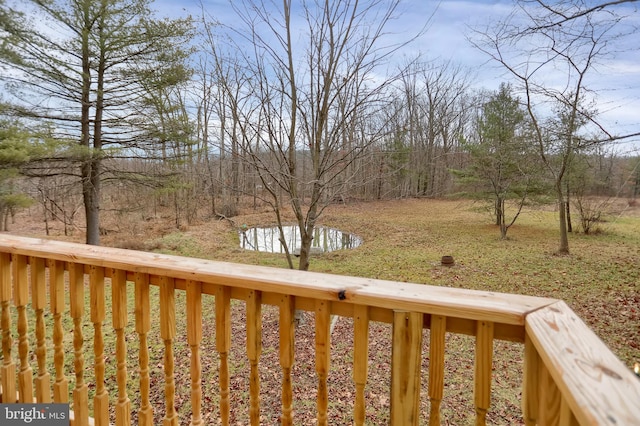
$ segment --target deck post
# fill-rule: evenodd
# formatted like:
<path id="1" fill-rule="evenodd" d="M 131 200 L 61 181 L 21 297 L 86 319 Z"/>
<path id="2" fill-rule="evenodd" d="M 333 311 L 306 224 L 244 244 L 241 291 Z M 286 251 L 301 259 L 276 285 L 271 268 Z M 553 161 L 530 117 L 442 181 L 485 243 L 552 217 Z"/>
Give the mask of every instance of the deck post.
<path id="1" fill-rule="evenodd" d="M 419 415 L 422 336 L 423 314 L 415 312 L 395 311 L 393 317 L 391 397 L 391 423 L 395 426 L 419 425 Z"/>
<path id="2" fill-rule="evenodd" d="M 493 356 L 494 323 L 489 321 L 478 321 L 477 326 L 475 352 L 475 363 L 474 396 L 476 411 L 476 426 L 484 426 L 486 423 L 486 416 L 490 406 Z"/>
<path id="3" fill-rule="evenodd" d="M 428 389 L 430 402 L 430 407 L 429 426 L 440 426 L 441 422 L 440 411 L 440 407 L 443 396 L 444 385 L 445 347 L 446 323 L 446 317 L 443 316 L 431 315 L 431 324 L 429 354 L 429 385 Z"/>
<path id="4" fill-rule="evenodd" d="M 364 425 L 366 416 L 365 397 L 365 388 L 367 381 L 369 356 L 369 307 L 362 305 L 354 305 L 354 348 L 353 375 L 356 391 L 354 410 L 354 423 L 359 426 Z"/>

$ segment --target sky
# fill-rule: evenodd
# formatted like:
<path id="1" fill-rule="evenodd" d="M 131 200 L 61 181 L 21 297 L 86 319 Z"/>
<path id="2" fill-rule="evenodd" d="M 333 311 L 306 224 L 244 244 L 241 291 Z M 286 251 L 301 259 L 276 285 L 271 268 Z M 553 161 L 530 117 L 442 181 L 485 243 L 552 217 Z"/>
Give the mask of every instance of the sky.
<path id="1" fill-rule="evenodd" d="M 430 60 L 450 61 L 454 64 L 469 69 L 474 77 L 473 86 L 495 91 L 501 82 L 508 81 L 508 74 L 496 63 L 489 60 L 488 56 L 472 46 L 467 39 L 473 28 L 486 28 L 513 11 L 513 1 L 447 0 L 438 1 L 420 0 L 408 0 L 400 3 L 398 18 L 391 22 L 388 28 L 391 35 L 399 40 L 405 40 L 429 22 L 427 32 L 405 49 L 404 55 L 409 58 L 419 52 Z M 598 89 L 598 110 L 602 113 L 601 120 L 612 134 L 640 133 L 640 49 L 637 42 L 640 38 L 638 34 L 627 38 L 622 42 L 631 45 L 631 50 L 626 50 L 627 45 L 615 47 L 627 51 L 608 60 L 597 68 L 597 72 L 591 75 L 588 86 Z M 229 0 L 184 0 L 180 3 L 173 0 L 156 0 L 153 6 L 161 16 L 183 16 L 190 14 L 195 17 L 199 16 L 203 5 L 208 14 L 227 25 L 233 26 L 233 22 L 238 20 Z M 636 3 L 619 8 L 640 28 L 640 9 Z M 620 147 L 623 152 L 640 150 L 640 137 L 628 141 Z M 562 78 L 562 74 L 555 77 Z"/>

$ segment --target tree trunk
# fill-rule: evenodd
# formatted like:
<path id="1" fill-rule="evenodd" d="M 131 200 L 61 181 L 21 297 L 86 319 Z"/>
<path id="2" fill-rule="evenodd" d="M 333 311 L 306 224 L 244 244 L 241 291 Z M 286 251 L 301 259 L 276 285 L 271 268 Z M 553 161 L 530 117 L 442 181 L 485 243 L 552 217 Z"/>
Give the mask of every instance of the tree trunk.
<path id="1" fill-rule="evenodd" d="M 560 245 L 558 251 L 559 254 L 569 254 L 569 248 L 567 227 L 566 216 L 566 211 L 564 198 L 561 190 L 558 190 L 559 221 L 560 239 Z"/>
<path id="2" fill-rule="evenodd" d="M 503 218 L 504 214 L 504 203 L 502 199 L 501 201 L 501 197 L 497 197 L 495 203 L 495 209 L 496 225 L 501 226 L 504 222 Z"/>
<path id="3" fill-rule="evenodd" d="M 4 208 L 0 208 L 0 231 L 4 232 L 9 230 L 8 229 L 8 210 Z"/>
<path id="4" fill-rule="evenodd" d="M 90 97 L 91 91 L 91 64 L 90 60 L 91 54 L 89 44 L 89 36 L 92 26 L 92 20 L 87 2 L 83 8 L 84 18 L 84 25 L 82 33 L 82 71 L 81 118 L 81 136 L 80 144 L 84 149 L 80 170 L 82 182 L 82 191 L 85 210 L 86 232 L 86 244 L 100 245 L 99 221 L 99 195 L 100 191 L 99 172 L 99 159 L 95 157 L 96 153 L 91 147 L 90 120 L 91 101 Z M 100 116 L 95 118 L 98 125 Z"/>
<path id="5" fill-rule="evenodd" d="M 100 195 L 100 178 L 99 174 L 100 160 L 98 159 L 86 160 L 81 169 L 82 177 L 83 198 L 85 210 L 86 224 L 86 244 L 95 245 L 100 245 L 99 213 Z"/>
<path id="6" fill-rule="evenodd" d="M 508 227 L 506 226 L 505 215 L 505 200 L 500 198 L 499 198 L 497 202 L 497 209 L 498 207 L 497 213 L 499 217 L 499 222 L 501 235 L 501 239 L 506 240 Z"/>
<path id="7" fill-rule="evenodd" d="M 567 195 L 567 200 L 565 204 L 566 213 L 567 231 L 568 233 L 572 233 L 572 224 L 570 202 Z"/>

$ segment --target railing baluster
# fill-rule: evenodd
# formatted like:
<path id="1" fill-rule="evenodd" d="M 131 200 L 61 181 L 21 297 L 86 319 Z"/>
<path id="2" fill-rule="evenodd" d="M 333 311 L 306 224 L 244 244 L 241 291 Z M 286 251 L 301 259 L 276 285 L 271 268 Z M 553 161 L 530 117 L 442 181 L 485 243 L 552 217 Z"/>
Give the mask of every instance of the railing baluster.
<path id="1" fill-rule="evenodd" d="M 50 279 L 50 300 L 51 312 L 53 316 L 53 323 L 54 362 L 56 379 L 53 385 L 53 401 L 57 403 L 67 403 L 69 399 L 68 380 L 65 375 L 64 370 L 64 346 L 63 342 L 64 332 L 62 321 L 62 316 L 65 310 L 65 291 L 64 262 L 51 259 L 49 267 Z"/>
<path id="2" fill-rule="evenodd" d="M 29 299 L 29 288 L 27 264 L 27 257 L 20 255 L 14 255 L 13 261 L 14 279 L 14 301 L 17 311 L 18 351 L 20 362 L 20 367 L 18 375 L 19 402 L 24 403 L 33 403 L 33 378 L 32 369 L 28 361 L 29 355 L 28 326 L 28 321 L 26 309 Z"/>
<path id="3" fill-rule="evenodd" d="M 525 335 L 524 348 L 523 386 L 522 397 L 522 408 L 524 421 L 526 426 L 536 426 L 539 406 L 539 374 L 540 358 L 528 333 Z"/>
<path id="4" fill-rule="evenodd" d="M 365 400 L 365 388 L 368 374 L 369 338 L 369 308 L 365 305 L 354 305 L 354 321 L 353 378 L 355 385 L 356 397 L 355 395 L 354 418 L 355 424 L 358 426 L 364 425 L 366 413 Z"/>
<path id="5" fill-rule="evenodd" d="M 250 365 L 250 421 L 252 425 L 256 426 L 260 424 L 260 378 L 258 365 L 262 347 L 262 313 L 261 309 L 262 303 L 262 295 L 260 291 L 254 290 L 249 291 L 246 305 L 247 339 L 247 353 Z"/>
<path id="6" fill-rule="evenodd" d="M 160 333 L 164 343 L 165 400 L 166 410 L 163 422 L 164 426 L 178 426 L 178 417 L 175 408 L 175 388 L 174 365 L 173 343 L 176 333 L 175 310 L 175 294 L 174 279 L 166 276 L 160 276 Z"/>
<path id="7" fill-rule="evenodd" d="M 102 329 L 103 323 L 106 317 L 105 298 L 104 268 L 91 266 L 89 275 L 90 285 L 90 309 L 91 321 L 94 327 L 94 361 L 96 388 L 96 392 L 94 398 L 94 418 L 96 426 L 107 426 L 109 423 L 109 396 L 106 390 L 105 383 L 104 339 Z"/>
<path id="8" fill-rule="evenodd" d="M 474 397 L 476 409 L 476 426 L 486 425 L 486 415 L 490 405 L 491 393 L 492 368 L 493 350 L 494 323 L 486 321 L 477 321 L 475 353 L 475 376 Z"/>
<path id="9" fill-rule="evenodd" d="M 318 378 L 317 401 L 317 421 L 319 426 L 327 426 L 328 396 L 328 392 L 327 381 L 330 363 L 330 302 L 323 300 L 316 300 L 315 307 L 315 350 L 316 360 L 315 367 Z"/>
<path id="10" fill-rule="evenodd" d="M 446 318 L 445 316 L 432 315 L 431 320 L 429 358 L 429 385 L 428 389 L 430 401 L 430 409 L 429 426 L 438 426 L 441 424 L 440 411 L 440 407 L 443 396 L 444 382 Z"/>
<path id="11" fill-rule="evenodd" d="M 127 392 L 127 348 L 125 336 L 125 328 L 128 322 L 127 307 L 127 290 L 126 271 L 122 270 L 113 270 L 111 279 L 112 299 L 112 312 L 113 326 L 116 333 L 116 358 L 117 366 L 116 375 L 118 390 L 118 400 L 116 404 L 116 426 L 131 425 L 131 404 Z"/>
<path id="12" fill-rule="evenodd" d="M 0 253 L 0 292 L 1 314 L 0 324 L 2 329 L 2 351 L 3 355 L 2 374 L 2 403 L 9 403 L 16 402 L 16 367 L 11 354 L 11 349 L 13 341 L 11 333 L 11 317 L 10 306 L 12 298 L 11 265 L 11 258 L 9 253 Z"/>
<path id="13" fill-rule="evenodd" d="M 145 273 L 135 273 L 135 311 L 136 331 L 138 334 L 140 342 L 139 362 L 140 378 L 140 391 L 141 403 L 138 415 L 138 424 L 141 426 L 153 426 L 153 409 L 150 403 L 150 384 L 149 361 L 149 350 L 147 340 L 147 335 L 151 328 L 150 309 L 150 294 L 149 275 Z"/>
<path id="14" fill-rule="evenodd" d="M 82 331 L 82 326 L 84 311 L 84 266 L 81 264 L 69 263 L 68 267 L 69 273 L 70 305 L 70 311 L 74 326 L 73 336 L 74 354 L 75 387 L 73 391 L 73 412 L 75 425 L 85 426 L 88 425 L 88 387 L 84 382 L 84 339 Z"/>
<path id="15" fill-rule="evenodd" d="M 291 426 L 293 423 L 293 411 L 292 409 L 293 399 L 291 375 L 291 371 L 294 361 L 295 333 L 294 314 L 295 316 L 295 300 L 294 296 L 286 295 L 281 296 L 281 303 L 279 311 L 279 346 L 280 364 L 283 372 L 282 385 L 282 407 L 281 426 Z"/>
<path id="16" fill-rule="evenodd" d="M 420 384 L 423 314 L 414 312 L 395 311 L 393 317 L 392 365 L 391 390 L 391 424 L 406 425 L 419 425 Z"/>
<path id="17" fill-rule="evenodd" d="M 35 311 L 36 323 L 35 327 L 36 341 L 36 355 L 38 367 L 38 373 L 35 379 L 35 388 L 36 400 L 40 403 L 47 403 L 51 402 L 50 376 L 46 368 L 46 329 L 44 315 L 44 310 L 46 306 L 46 274 L 45 261 L 43 258 L 31 257 L 29 261 L 30 266 L 31 278 L 32 306 Z"/>
<path id="18" fill-rule="evenodd" d="M 223 426 L 229 426 L 230 403 L 229 398 L 229 387 L 230 383 L 228 361 L 228 355 L 230 347 L 231 337 L 230 298 L 230 287 L 221 286 L 216 289 L 215 299 L 216 321 L 216 348 L 219 353 L 220 361 L 219 375 L 220 397 L 220 419 Z"/>
<path id="19" fill-rule="evenodd" d="M 196 281 L 188 280 L 186 286 L 187 335 L 188 343 L 190 347 L 191 357 L 190 375 L 191 379 L 191 399 L 192 415 L 191 426 L 198 426 L 204 424 L 201 411 L 202 395 L 201 383 L 202 371 L 200 356 L 200 346 L 202 338 L 202 302 L 201 283 Z"/>
<path id="20" fill-rule="evenodd" d="M 543 425 L 554 425 L 558 424 L 560 415 L 560 401 L 562 397 L 559 390 L 550 373 L 543 363 L 539 363 L 539 369 L 538 371 L 540 376 L 539 383 L 539 387 L 540 403 L 538 415 L 538 424 Z"/>

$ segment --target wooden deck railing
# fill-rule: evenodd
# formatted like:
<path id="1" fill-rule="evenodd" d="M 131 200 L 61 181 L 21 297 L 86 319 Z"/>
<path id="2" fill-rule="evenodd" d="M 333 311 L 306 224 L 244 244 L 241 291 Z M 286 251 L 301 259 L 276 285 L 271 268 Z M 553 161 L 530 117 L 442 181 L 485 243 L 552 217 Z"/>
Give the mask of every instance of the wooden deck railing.
<path id="1" fill-rule="evenodd" d="M 544 298 L 484 292 L 234 264 L 78 244 L 0 235 L 0 290 L 2 342 L 1 381 L 3 402 L 70 402 L 74 425 L 130 424 L 134 413 L 139 425 L 153 425 L 154 411 L 163 410 L 163 425 L 202 424 L 203 376 L 200 347 L 203 336 L 203 296 L 215 298 L 215 339 L 218 356 L 218 386 L 220 423 L 229 424 L 230 398 L 231 300 L 243 300 L 246 311 L 246 352 L 250 369 L 249 416 L 252 425 L 260 424 L 260 361 L 262 345 L 262 307 L 270 304 L 279 310 L 279 360 L 281 371 L 281 424 L 296 424 L 293 414 L 294 310 L 313 311 L 315 324 L 315 368 L 317 380 L 317 424 L 326 425 L 329 400 L 327 381 L 330 364 L 330 316 L 353 317 L 354 331 L 352 376 L 355 388 L 353 423 L 361 425 L 365 423 L 370 321 L 379 321 L 393 324 L 389 418 L 394 426 L 419 424 L 420 380 L 427 380 L 430 405 L 429 425 L 440 425 L 440 409 L 445 381 L 445 332 L 475 336 L 474 399 L 476 424 L 484 424 L 490 408 L 494 339 L 524 343 L 522 407 L 525 424 L 640 425 L 640 381 L 562 301 Z M 176 390 L 174 345 L 178 337 L 176 327 L 176 294 L 181 291 L 186 299 L 186 339 L 190 352 L 190 417 L 180 420 L 175 407 Z M 164 387 L 157 390 L 150 380 L 149 335 L 153 321 L 158 321 L 163 354 Z M 129 364 L 126 329 L 134 322 L 138 365 Z M 137 371 L 136 397 L 140 400 L 132 414 L 130 371 Z M 104 373 L 108 365 L 115 366 L 115 384 L 108 390 Z M 428 354 L 422 354 L 423 328 L 430 328 Z M 105 351 L 105 335 L 114 335 L 115 347 Z M 163 393 L 164 403 L 159 406 L 152 394 Z M 422 371 L 422 358 L 429 356 L 428 371 Z M 153 286 L 159 287 L 157 299 L 150 296 Z M 70 362 L 73 374 L 65 374 Z M 133 309 L 136 318 L 127 317 Z"/>

